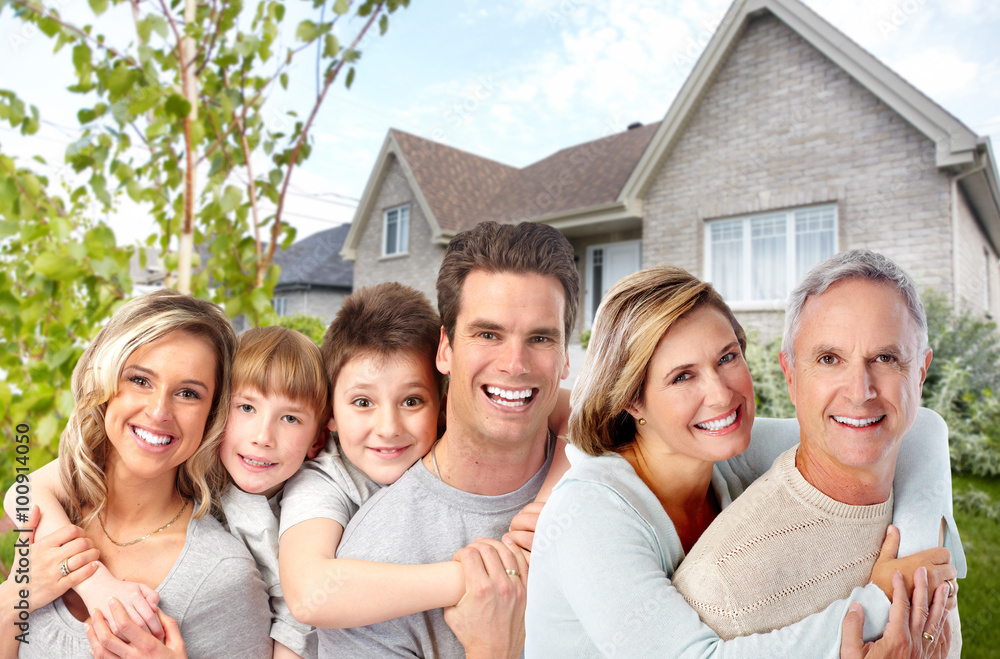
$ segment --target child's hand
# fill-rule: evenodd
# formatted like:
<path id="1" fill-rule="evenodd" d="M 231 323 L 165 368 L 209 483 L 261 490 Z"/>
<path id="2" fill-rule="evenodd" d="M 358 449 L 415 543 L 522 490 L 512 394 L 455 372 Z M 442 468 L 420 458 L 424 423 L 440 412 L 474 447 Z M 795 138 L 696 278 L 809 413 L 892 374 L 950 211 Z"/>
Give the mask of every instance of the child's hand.
<path id="1" fill-rule="evenodd" d="M 108 623 L 110 619 L 106 619 L 99 609 L 93 612 L 92 622 L 85 627 L 92 654 L 95 658 L 148 659 L 187 659 L 186 647 L 176 621 L 160 611 L 158 617 L 165 635 L 162 642 L 149 634 L 131 619 L 120 601 L 113 599 L 108 602 L 118 630 L 118 636 L 112 633 Z"/>
<path id="2" fill-rule="evenodd" d="M 88 611 L 98 610 L 102 613 L 112 633 L 119 634 L 119 629 L 109 606 L 110 598 L 116 598 L 121 604 L 128 617 L 141 629 L 160 641 L 164 641 L 164 630 L 157 616 L 157 608 L 159 600 L 159 594 L 144 584 L 118 580 L 105 566 L 101 565 L 97 573 L 75 588 L 87 607 Z"/>
<path id="3" fill-rule="evenodd" d="M 544 505 L 544 501 L 535 501 L 528 504 L 513 518 L 509 527 L 509 531 L 504 537 L 509 538 L 516 544 L 527 552 L 531 552 L 535 530 L 539 515 Z"/>

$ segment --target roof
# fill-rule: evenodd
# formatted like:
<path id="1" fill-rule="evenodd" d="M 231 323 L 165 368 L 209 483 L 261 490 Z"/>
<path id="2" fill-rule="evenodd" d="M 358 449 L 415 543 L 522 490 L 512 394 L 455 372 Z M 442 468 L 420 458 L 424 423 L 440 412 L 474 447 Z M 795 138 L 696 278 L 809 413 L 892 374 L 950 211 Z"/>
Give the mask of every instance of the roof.
<path id="1" fill-rule="evenodd" d="M 353 283 L 353 264 L 339 256 L 350 227 L 348 223 L 316 233 L 294 243 L 288 249 L 275 251 L 273 262 L 282 267 L 276 290 L 286 289 L 302 286 L 352 289 Z"/>

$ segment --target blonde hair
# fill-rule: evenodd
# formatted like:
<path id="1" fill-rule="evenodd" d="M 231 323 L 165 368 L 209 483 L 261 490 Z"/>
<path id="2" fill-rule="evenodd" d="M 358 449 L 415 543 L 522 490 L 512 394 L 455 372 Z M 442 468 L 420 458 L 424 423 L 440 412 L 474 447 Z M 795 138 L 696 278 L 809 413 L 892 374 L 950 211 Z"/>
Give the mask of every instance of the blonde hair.
<path id="1" fill-rule="evenodd" d="M 214 394 L 202 441 L 197 450 L 178 468 L 175 486 L 180 494 L 196 501 L 194 515 L 197 519 L 211 511 L 226 481 L 225 472 L 218 455 L 231 398 L 230 370 L 236 339 L 229 319 L 217 305 L 169 290 L 159 290 L 132 299 L 120 308 L 83 353 L 73 373 L 72 388 L 75 404 L 59 444 L 60 476 L 67 498 L 67 511 L 71 519 L 86 526 L 104 507 L 107 501 L 105 468 L 108 446 L 105 418 L 108 403 L 118 392 L 119 382 L 126 362 L 135 350 L 177 331 L 184 331 L 203 338 L 212 346 L 217 358 Z"/>
<path id="2" fill-rule="evenodd" d="M 244 388 L 250 388 L 265 396 L 278 395 L 309 405 L 318 418 L 320 430 L 324 427 L 330 415 L 330 405 L 329 384 L 319 347 L 309 338 L 297 331 L 277 326 L 249 329 L 238 337 L 238 344 L 232 367 L 232 387 L 234 392 Z"/>
<path id="3" fill-rule="evenodd" d="M 746 333 L 720 295 L 707 283 L 701 281 L 683 269 L 671 266 L 656 266 L 639 271 L 620 280 L 607 293 L 598 310 L 586 356 L 571 396 L 571 413 L 569 421 L 569 440 L 574 446 L 591 455 L 599 455 L 608 451 L 620 452 L 634 441 L 635 421 L 626 408 L 643 400 L 649 363 L 662 337 L 676 321 L 697 307 L 710 306 L 722 312 L 731 324 L 741 348 L 745 353 Z"/>

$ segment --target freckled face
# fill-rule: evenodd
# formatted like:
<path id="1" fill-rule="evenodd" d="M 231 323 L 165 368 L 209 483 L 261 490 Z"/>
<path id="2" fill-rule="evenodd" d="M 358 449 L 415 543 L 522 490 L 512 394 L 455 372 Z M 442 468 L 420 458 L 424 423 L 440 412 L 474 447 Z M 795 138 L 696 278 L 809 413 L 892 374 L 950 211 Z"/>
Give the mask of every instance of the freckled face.
<path id="1" fill-rule="evenodd" d="M 628 409 L 632 415 L 646 420 L 646 425 L 637 425 L 636 443 L 709 462 L 724 460 L 743 452 L 748 447 L 754 414 L 754 398 L 753 383 L 730 322 L 721 312 L 711 306 L 700 306 L 676 321 L 662 337 L 649 363 L 646 386 L 642 401 Z"/>
<path id="2" fill-rule="evenodd" d="M 117 394 L 109 400 L 105 416 L 105 427 L 111 446 L 107 458 L 108 466 L 148 480 L 163 479 L 172 482 L 177 470 L 200 446 L 211 409 L 215 386 L 217 359 L 214 349 L 206 339 L 183 331 L 176 331 L 136 349 L 127 359 L 120 377 Z"/>
<path id="3" fill-rule="evenodd" d="M 887 285 L 858 279 L 837 282 L 821 294 L 808 299 L 803 308 L 799 331 L 794 341 L 794 366 L 782 354 L 781 361 L 791 399 L 795 405 L 803 442 L 799 455 L 820 464 L 828 470 L 893 468 L 901 439 L 914 420 L 931 354 L 923 351 L 916 324 L 910 316 L 902 295 Z"/>

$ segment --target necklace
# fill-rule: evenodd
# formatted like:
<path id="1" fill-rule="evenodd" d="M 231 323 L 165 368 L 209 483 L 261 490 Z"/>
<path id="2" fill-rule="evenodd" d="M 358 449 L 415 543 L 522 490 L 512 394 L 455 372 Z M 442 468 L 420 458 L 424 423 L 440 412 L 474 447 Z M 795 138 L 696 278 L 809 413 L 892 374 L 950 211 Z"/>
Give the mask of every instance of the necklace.
<path id="1" fill-rule="evenodd" d="M 98 520 L 105 535 L 114 545 L 121 547 L 127 547 L 138 543 L 159 532 L 164 530 L 177 521 L 188 505 L 188 500 L 184 499 L 181 509 L 178 512 L 168 523 L 153 531 L 137 539 L 127 542 L 118 542 L 109 535 L 101 519 L 100 515 L 98 515 Z"/>
<path id="2" fill-rule="evenodd" d="M 436 459 L 435 451 L 438 442 L 436 440 L 432 447 L 431 452 L 432 463 L 434 467 L 435 473 L 439 480 L 439 481 L 443 482 L 443 478 L 441 476 Z"/>

